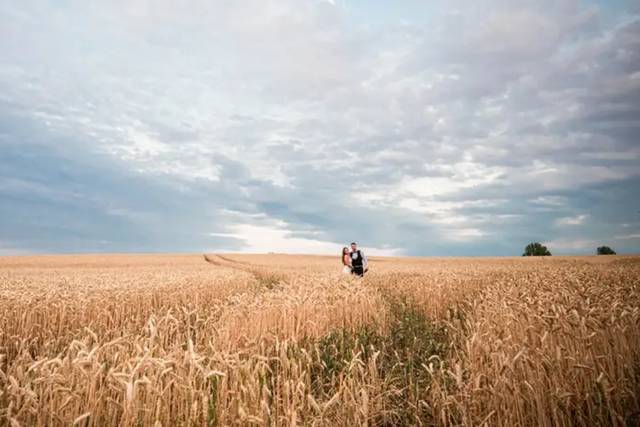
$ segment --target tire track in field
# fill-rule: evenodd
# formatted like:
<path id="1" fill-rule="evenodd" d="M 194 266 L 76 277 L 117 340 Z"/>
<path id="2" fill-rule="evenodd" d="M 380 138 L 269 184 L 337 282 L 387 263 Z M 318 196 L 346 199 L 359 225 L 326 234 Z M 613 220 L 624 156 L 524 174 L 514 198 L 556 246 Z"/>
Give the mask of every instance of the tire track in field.
<path id="1" fill-rule="evenodd" d="M 244 261 L 235 260 L 218 254 L 215 256 L 227 262 L 235 264 L 247 265 L 251 265 L 251 263 Z"/>
<path id="2" fill-rule="evenodd" d="M 287 277 L 283 274 L 267 270 L 265 271 L 250 263 L 237 261 L 215 254 L 204 254 L 205 261 L 213 265 L 220 267 L 233 269 L 245 272 L 250 274 L 262 285 L 269 289 L 273 289 L 276 285 L 287 284 Z"/>
<path id="3" fill-rule="evenodd" d="M 238 261 L 216 254 L 203 254 L 205 261 L 213 265 L 220 267 L 228 268 L 248 272 L 253 274 L 254 270 L 257 266 L 247 262 L 243 261 Z"/>
<path id="4" fill-rule="evenodd" d="M 233 268 L 235 267 L 228 266 L 222 261 L 218 259 L 221 258 L 217 255 L 212 255 L 204 254 L 204 260 L 209 263 L 220 267 L 226 267 Z"/>

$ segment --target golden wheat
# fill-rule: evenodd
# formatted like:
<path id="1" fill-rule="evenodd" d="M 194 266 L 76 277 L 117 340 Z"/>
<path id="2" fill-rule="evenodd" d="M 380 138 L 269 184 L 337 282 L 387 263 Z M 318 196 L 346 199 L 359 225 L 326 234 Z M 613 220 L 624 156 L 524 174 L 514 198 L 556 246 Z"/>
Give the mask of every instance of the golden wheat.
<path id="1" fill-rule="evenodd" d="M 0 425 L 24 426 L 77 425 L 159 426 L 196 425 L 632 425 L 640 422 L 640 258 L 629 257 L 448 259 L 372 258 L 370 273 L 363 279 L 341 276 L 336 258 L 280 255 L 210 255 L 9 257 L 0 259 Z"/>

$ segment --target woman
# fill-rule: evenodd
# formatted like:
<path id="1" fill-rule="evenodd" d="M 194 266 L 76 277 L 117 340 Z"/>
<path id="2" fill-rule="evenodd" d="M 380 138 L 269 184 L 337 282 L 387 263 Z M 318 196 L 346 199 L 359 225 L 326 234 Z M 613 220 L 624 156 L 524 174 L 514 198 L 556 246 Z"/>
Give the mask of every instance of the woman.
<path id="1" fill-rule="evenodd" d="M 351 259 L 348 247 L 344 247 L 342 251 L 342 260 L 343 266 L 342 273 L 347 274 L 351 274 L 352 272 L 353 267 L 352 266 Z"/>

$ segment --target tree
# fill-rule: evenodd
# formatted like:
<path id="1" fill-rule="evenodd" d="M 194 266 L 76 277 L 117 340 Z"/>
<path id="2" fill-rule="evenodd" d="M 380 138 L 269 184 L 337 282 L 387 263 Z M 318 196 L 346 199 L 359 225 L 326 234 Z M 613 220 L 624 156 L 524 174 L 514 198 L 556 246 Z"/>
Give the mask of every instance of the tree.
<path id="1" fill-rule="evenodd" d="M 525 251 L 522 256 L 551 256 L 551 254 L 547 247 L 537 242 L 533 243 L 531 243 L 526 246 Z"/>
<path id="2" fill-rule="evenodd" d="M 602 246 L 597 248 L 597 254 L 600 255 L 616 255 L 616 253 L 614 250 L 607 246 Z"/>

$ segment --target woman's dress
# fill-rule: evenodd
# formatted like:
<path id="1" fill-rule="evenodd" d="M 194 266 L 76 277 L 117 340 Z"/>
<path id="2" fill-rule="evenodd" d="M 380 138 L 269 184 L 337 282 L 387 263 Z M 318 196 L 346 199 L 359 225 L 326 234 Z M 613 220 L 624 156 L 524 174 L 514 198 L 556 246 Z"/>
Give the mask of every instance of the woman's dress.
<path id="1" fill-rule="evenodd" d="M 346 263 L 351 261 L 348 255 L 343 255 L 343 266 L 342 273 L 345 274 L 351 274 L 352 272 L 352 267 Z"/>

